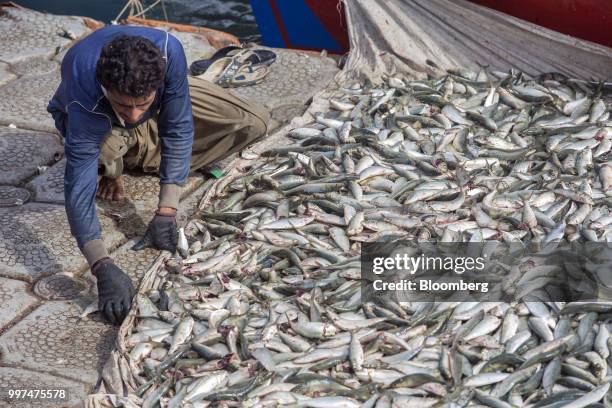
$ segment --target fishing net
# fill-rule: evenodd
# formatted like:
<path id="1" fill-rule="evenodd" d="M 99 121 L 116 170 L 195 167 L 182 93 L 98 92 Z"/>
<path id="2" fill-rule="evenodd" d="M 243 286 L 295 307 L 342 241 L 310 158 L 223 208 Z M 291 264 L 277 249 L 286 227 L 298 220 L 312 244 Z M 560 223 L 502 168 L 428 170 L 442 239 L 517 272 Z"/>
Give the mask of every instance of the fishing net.
<path id="1" fill-rule="evenodd" d="M 574 78 L 586 80 L 608 80 L 612 64 L 612 50 L 604 46 L 574 38 L 464 0 L 392 0 L 380 1 L 354 0 L 345 3 L 351 48 L 351 54 L 344 72 L 348 76 L 359 75 L 374 79 L 385 73 L 405 72 L 418 78 L 430 74 L 438 74 L 449 68 L 461 67 L 476 70 L 482 67 L 504 71 L 514 68 L 531 75 L 552 72 L 558 72 Z"/>

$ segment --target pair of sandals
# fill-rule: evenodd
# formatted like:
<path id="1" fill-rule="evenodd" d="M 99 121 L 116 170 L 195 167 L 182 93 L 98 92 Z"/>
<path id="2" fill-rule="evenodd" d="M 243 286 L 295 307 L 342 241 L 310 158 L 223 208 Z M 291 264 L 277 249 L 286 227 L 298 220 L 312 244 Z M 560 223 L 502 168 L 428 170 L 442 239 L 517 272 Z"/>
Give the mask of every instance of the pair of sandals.
<path id="1" fill-rule="evenodd" d="M 270 70 L 270 66 L 276 59 L 276 54 L 272 51 L 260 49 L 247 49 L 237 46 L 228 46 L 219 50 L 209 59 L 198 60 L 192 63 L 190 67 L 190 71 L 193 76 L 207 80 L 226 88 L 231 87 L 249 86 L 262 82 Z"/>

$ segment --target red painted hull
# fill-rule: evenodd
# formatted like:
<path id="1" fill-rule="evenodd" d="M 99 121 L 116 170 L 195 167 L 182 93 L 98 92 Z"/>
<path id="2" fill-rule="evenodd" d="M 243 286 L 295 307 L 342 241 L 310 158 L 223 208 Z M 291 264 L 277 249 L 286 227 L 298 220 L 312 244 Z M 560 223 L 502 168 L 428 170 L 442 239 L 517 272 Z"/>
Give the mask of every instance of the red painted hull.
<path id="1" fill-rule="evenodd" d="M 277 47 L 308 49 L 325 49 L 340 53 L 348 51 L 349 47 L 346 22 L 344 18 L 343 3 L 339 0 L 250 0 L 262 33 L 264 44 Z M 468 0 L 473 3 L 493 9 L 573 37 L 601 44 L 612 48 L 612 0 Z"/>
<path id="2" fill-rule="evenodd" d="M 575 37 L 612 47 L 612 0 L 470 0 L 470 1 L 539 25 Z"/>
<path id="3" fill-rule="evenodd" d="M 345 16 L 344 4 L 341 2 L 336 3 L 334 7 L 327 7 L 330 3 L 329 0 L 305 0 L 310 9 L 318 16 L 319 20 L 322 24 L 332 35 L 342 48 L 342 52 L 348 52 L 350 48 L 347 30 L 347 26 Z"/>

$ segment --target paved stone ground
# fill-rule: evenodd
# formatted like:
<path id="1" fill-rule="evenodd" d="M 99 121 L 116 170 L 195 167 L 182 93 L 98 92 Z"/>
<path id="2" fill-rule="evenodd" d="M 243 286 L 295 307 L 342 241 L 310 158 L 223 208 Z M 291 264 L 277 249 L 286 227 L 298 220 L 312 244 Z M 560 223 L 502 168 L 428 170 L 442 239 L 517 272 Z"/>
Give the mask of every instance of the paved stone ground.
<path id="1" fill-rule="evenodd" d="M 3 309 L 0 315 L 0 391 L 10 388 L 53 389 L 62 388 L 68 390 L 68 399 L 61 401 L 9 401 L 6 395 L 0 395 L 0 407 L 81 407 L 83 398 L 95 388 L 101 369 L 114 345 L 117 328 L 110 325 L 96 312 L 82 319 L 83 310 L 97 299 L 94 280 L 70 233 L 64 209 L 63 176 L 65 161 L 61 142 L 46 111 L 46 105 L 59 82 L 59 61 L 72 40 L 89 33 L 80 18 L 54 16 L 9 7 L 0 11 L 0 301 Z M 137 252 L 129 250 L 145 229 L 156 207 L 159 188 L 157 177 L 145 174 L 130 174 L 125 177 L 128 201 L 122 204 L 96 203 L 103 232 L 104 242 L 118 265 L 127 272 L 136 287 L 158 254 L 154 249 Z M 276 50 L 278 58 L 267 78 L 256 86 L 230 90 L 240 96 L 256 100 L 269 108 L 274 120 L 271 131 L 304 111 L 311 96 L 326 85 L 337 71 L 334 60 L 300 52 Z M 179 223 L 184 223 L 197 208 L 199 200 L 210 181 L 195 173 L 182 193 Z M 190 61 L 210 55 L 213 50 L 194 35 L 178 33 Z"/>
<path id="2" fill-rule="evenodd" d="M 311 97 L 325 86 L 338 71 L 336 65 L 331 58 L 323 58 L 315 54 L 281 49 L 272 49 L 277 55 L 276 62 L 271 66 L 271 70 L 262 83 L 255 86 L 237 88 L 231 91 L 244 98 L 256 100 L 261 103 L 270 111 L 272 119 L 278 124 L 289 121 L 296 116 L 300 116 L 305 112 Z M 260 47 L 266 49 L 271 49 L 266 47 Z"/>

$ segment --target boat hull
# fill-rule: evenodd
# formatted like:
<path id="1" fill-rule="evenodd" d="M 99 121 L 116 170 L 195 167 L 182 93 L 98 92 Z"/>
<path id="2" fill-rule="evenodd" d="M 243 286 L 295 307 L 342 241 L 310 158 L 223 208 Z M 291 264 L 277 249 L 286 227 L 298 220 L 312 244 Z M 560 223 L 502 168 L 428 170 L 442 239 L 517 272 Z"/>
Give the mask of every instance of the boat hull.
<path id="1" fill-rule="evenodd" d="M 272 47 L 317 50 L 325 49 L 333 53 L 344 53 L 350 50 L 343 4 L 340 0 L 250 0 L 261 33 L 264 44 Z M 612 47 L 612 36 L 610 29 L 612 22 L 612 0 L 468 0 L 473 3 L 481 5 L 574 37 Z"/>
<path id="2" fill-rule="evenodd" d="M 327 50 L 328 52 L 341 54 L 349 51 L 349 43 L 343 6 L 339 0 L 251 0 L 251 5 L 259 27 L 264 44 L 272 47 L 311 50 Z"/>
<path id="3" fill-rule="evenodd" d="M 567 35 L 612 47 L 612 1 L 608 0 L 513 0 L 509 1 L 495 0 L 468 0 L 474 3 L 485 6 Z"/>

